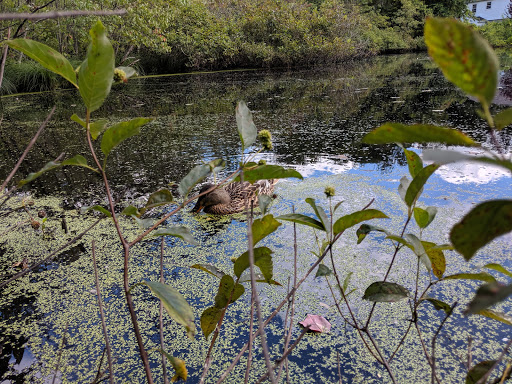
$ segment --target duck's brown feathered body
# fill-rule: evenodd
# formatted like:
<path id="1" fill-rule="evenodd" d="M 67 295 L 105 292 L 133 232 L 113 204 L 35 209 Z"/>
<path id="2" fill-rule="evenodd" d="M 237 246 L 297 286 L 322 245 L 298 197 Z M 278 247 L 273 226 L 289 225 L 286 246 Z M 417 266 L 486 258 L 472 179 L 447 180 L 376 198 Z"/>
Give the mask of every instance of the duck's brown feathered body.
<path id="1" fill-rule="evenodd" d="M 244 211 L 245 207 L 258 206 L 258 194 L 272 195 L 276 179 L 270 180 L 261 180 L 257 181 L 252 184 L 248 182 L 234 182 L 222 187 L 220 187 L 207 194 L 200 197 L 192 211 L 197 213 L 202 209 L 207 213 L 221 215 L 233 214 Z M 213 184 L 206 184 L 201 189 L 201 193 L 213 187 Z"/>

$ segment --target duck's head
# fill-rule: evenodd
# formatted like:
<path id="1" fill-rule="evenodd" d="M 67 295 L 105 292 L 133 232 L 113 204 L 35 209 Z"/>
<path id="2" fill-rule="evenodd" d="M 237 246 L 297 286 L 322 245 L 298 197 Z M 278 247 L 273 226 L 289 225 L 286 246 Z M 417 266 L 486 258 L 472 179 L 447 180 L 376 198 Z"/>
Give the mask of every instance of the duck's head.
<path id="1" fill-rule="evenodd" d="M 218 188 L 198 198 L 196 205 L 191 211 L 196 213 L 207 207 L 211 206 L 220 205 L 226 205 L 231 202 L 231 198 L 227 191 L 222 188 Z M 215 186 L 212 184 L 205 184 L 201 189 L 200 194 Z"/>

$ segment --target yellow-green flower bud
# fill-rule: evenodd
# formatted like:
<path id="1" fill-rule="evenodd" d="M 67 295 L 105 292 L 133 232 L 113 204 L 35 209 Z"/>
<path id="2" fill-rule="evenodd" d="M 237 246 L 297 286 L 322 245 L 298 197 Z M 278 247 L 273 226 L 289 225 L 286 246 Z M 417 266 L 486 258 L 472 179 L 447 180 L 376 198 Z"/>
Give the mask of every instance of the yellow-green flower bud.
<path id="1" fill-rule="evenodd" d="M 261 158 L 258 162 L 258 165 L 265 165 L 267 164 L 266 160 L 262 159 Z"/>
<path id="2" fill-rule="evenodd" d="M 330 186 L 327 186 L 324 191 L 325 195 L 329 198 L 334 196 L 335 195 L 335 191 L 334 187 Z"/>
<path id="3" fill-rule="evenodd" d="M 272 148 L 272 139 L 270 131 L 266 130 L 261 130 L 258 134 L 257 138 L 260 143 L 265 150 L 271 150 Z"/>
<path id="4" fill-rule="evenodd" d="M 127 81 L 127 77 L 125 71 L 117 68 L 114 71 L 114 76 L 113 78 L 114 82 L 119 83 L 123 82 L 126 83 Z"/>

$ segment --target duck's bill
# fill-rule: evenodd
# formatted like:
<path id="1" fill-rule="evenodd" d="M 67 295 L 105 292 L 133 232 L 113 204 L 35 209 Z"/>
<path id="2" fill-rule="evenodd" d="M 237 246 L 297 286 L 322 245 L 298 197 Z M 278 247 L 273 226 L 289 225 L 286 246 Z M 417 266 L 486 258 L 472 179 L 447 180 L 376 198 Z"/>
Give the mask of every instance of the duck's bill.
<path id="1" fill-rule="evenodd" d="M 193 209 L 192 208 L 191 212 L 196 213 L 200 212 L 202 210 L 203 206 L 198 202 L 197 202 Z"/>

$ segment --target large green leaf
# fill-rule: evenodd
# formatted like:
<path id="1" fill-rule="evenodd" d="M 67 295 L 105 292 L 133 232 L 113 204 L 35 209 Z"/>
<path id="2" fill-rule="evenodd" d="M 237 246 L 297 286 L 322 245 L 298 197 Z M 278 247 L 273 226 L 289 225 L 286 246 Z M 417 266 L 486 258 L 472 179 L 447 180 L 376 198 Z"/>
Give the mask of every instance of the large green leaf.
<path id="1" fill-rule="evenodd" d="M 281 224 L 270 214 L 269 214 L 259 219 L 254 220 L 252 227 L 253 241 L 253 245 L 255 245 L 262 239 L 268 235 L 276 230 Z"/>
<path id="2" fill-rule="evenodd" d="M 193 187 L 211 173 L 211 168 L 208 164 L 203 164 L 194 167 L 181 181 L 179 185 L 179 192 L 185 197 L 188 195 Z"/>
<path id="3" fill-rule="evenodd" d="M 509 108 L 502 111 L 495 116 L 494 115 L 494 120 L 495 126 L 497 130 L 501 130 L 506 127 L 510 125 L 512 125 L 512 108 Z"/>
<path id="4" fill-rule="evenodd" d="M 18 185 L 20 187 L 34 180 L 43 174 L 51 170 L 61 167 L 61 163 L 50 161 L 43 166 L 43 168 L 36 172 L 31 173 L 24 179 L 19 182 Z"/>
<path id="5" fill-rule="evenodd" d="M 491 360 L 493 361 L 483 361 L 477 364 L 469 370 L 468 374 L 467 374 L 465 383 L 468 384 L 475 384 L 493 367 L 496 362 L 496 360 Z"/>
<path id="6" fill-rule="evenodd" d="M 366 210 L 358 211 L 340 218 L 334 223 L 333 228 L 334 233 L 337 234 L 342 232 L 347 229 L 364 221 L 380 218 L 390 218 L 379 210 L 371 209 Z"/>
<path id="7" fill-rule="evenodd" d="M 277 219 L 282 220 L 294 222 L 298 224 L 306 225 L 320 230 L 325 231 L 325 228 L 321 222 L 315 219 L 305 215 L 301 214 L 287 214 L 279 216 L 278 215 Z"/>
<path id="8" fill-rule="evenodd" d="M 206 339 L 208 339 L 209 336 L 215 329 L 222 316 L 222 308 L 212 307 L 208 307 L 210 308 L 205 309 L 202 314 L 200 320 L 201 328 Z"/>
<path id="9" fill-rule="evenodd" d="M 73 157 L 62 161 L 61 165 L 64 166 L 78 166 L 86 168 L 91 170 L 95 172 L 98 172 L 98 170 L 88 165 L 87 160 L 81 155 L 76 155 Z"/>
<path id="10" fill-rule="evenodd" d="M 70 62 L 61 54 L 55 50 L 41 43 L 32 40 L 19 38 L 21 39 L 16 39 L 7 41 L 7 44 L 12 48 L 22 52 L 27 56 L 41 64 L 44 67 L 61 76 L 70 82 L 77 88 L 77 83 L 76 74 Z"/>
<path id="11" fill-rule="evenodd" d="M 150 288 L 150 289 L 155 296 L 160 299 L 168 314 L 177 322 L 185 327 L 187 334 L 190 338 L 194 337 L 196 330 L 193 311 L 183 296 L 175 289 L 168 285 L 157 282 L 146 281 L 142 283 Z"/>
<path id="12" fill-rule="evenodd" d="M 432 268 L 434 274 L 437 278 L 441 279 L 446 269 L 446 260 L 442 249 L 439 249 L 435 243 L 430 242 L 422 241 L 422 244 L 425 251 L 431 262 Z"/>
<path id="13" fill-rule="evenodd" d="M 405 299 L 409 296 L 409 291 L 404 287 L 398 284 L 389 282 L 374 282 L 366 289 L 364 294 L 363 299 L 375 302 L 396 302 Z"/>
<path id="14" fill-rule="evenodd" d="M 492 102 L 497 86 L 497 78 L 499 67 L 499 62 L 494 52 L 485 39 L 472 28 L 454 19 L 428 18 L 425 25 L 425 40 L 429 54 L 443 72 L 446 78 L 467 93 L 475 97 L 488 106 Z"/>
<path id="15" fill-rule="evenodd" d="M 450 235 L 450 239 L 456 250 L 462 254 L 466 260 L 470 260 L 479 249 L 497 237 L 512 231 L 512 200 L 496 200 L 494 201 L 487 201 L 476 206 L 457 224 L 452 229 Z"/>
<path id="16" fill-rule="evenodd" d="M 447 276 L 446 276 L 442 279 L 447 280 L 460 279 L 467 280 L 465 279 L 472 280 L 478 280 L 488 282 L 495 282 L 496 280 L 493 276 L 485 272 L 482 272 L 478 273 L 460 273 Z"/>
<path id="17" fill-rule="evenodd" d="M 424 124 L 408 125 L 397 123 L 386 123 L 369 133 L 362 139 L 363 143 L 372 144 L 405 143 L 440 143 L 450 145 L 473 146 L 478 146 L 479 144 L 475 142 L 470 138 L 457 130 L 431 125 Z"/>
<path id="18" fill-rule="evenodd" d="M 240 101 L 236 108 L 236 116 L 237 126 L 243 149 L 247 148 L 253 144 L 256 140 L 257 134 L 257 130 L 252 118 L 252 114 L 244 101 Z"/>
<path id="19" fill-rule="evenodd" d="M 215 306 L 218 308 L 224 308 L 230 303 L 234 302 L 245 292 L 245 288 L 241 284 L 235 283 L 232 277 L 228 275 L 224 275 L 221 279 L 216 297 L 215 298 Z"/>
<path id="20" fill-rule="evenodd" d="M 329 221 L 325 212 L 322 208 L 317 206 L 314 199 L 310 198 L 306 198 L 306 202 L 312 207 L 317 217 L 322 223 L 325 229 L 329 234 L 330 232 L 330 225 Z"/>
<path id="21" fill-rule="evenodd" d="M 408 165 L 409 172 L 412 178 L 413 177 L 414 178 L 423 168 L 423 163 L 419 155 L 415 152 L 404 148 L 404 153 L 406 157 Z"/>
<path id="22" fill-rule="evenodd" d="M 253 183 L 258 180 L 269 179 L 294 178 L 303 179 L 302 175 L 294 169 L 286 169 L 280 166 L 276 165 L 261 165 L 244 170 L 244 180 Z M 238 175 L 235 181 L 239 181 L 242 179 Z"/>
<path id="23" fill-rule="evenodd" d="M 102 23 L 98 21 L 89 32 L 90 36 L 90 45 L 89 45 L 86 58 L 80 67 L 79 72 L 78 83 L 81 96 L 90 113 L 100 108 L 110 91 L 113 78 L 115 57 L 113 48 L 106 35 L 106 31 Z"/>
<path id="24" fill-rule="evenodd" d="M 164 188 L 155 192 L 150 195 L 146 204 L 146 205 L 142 211 L 143 211 L 154 208 L 155 207 L 165 205 L 170 203 L 173 201 L 173 197 L 171 192 L 167 189 Z"/>
<path id="25" fill-rule="evenodd" d="M 421 194 L 423 187 L 428 179 L 440 166 L 436 164 L 430 164 L 424 168 L 420 171 L 418 173 L 411 182 L 406 192 L 405 198 L 405 202 L 410 208 L 414 204 Z"/>
<path id="26" fill-rule="evenodd" d="M 123 122 L 118 123 L 108 128 L 105 132 L 102 138 L 101 143 L 101 147 L 102 151 L 105 155 L 105 159 L 111 151 L 111 150 L 128 138 L 140 133 L 140 127 L 152 121 L 152 118 L 136 118 L 131 120 Z"/>
<path id="27" fill-rule="evenodd" d="M 189 267 L 191 268 L 198 269 L 204 271 L 217 277 L 220 279 L 221 278 L 225 275 L 225 273 L 213 265 L 209 264 L 195 264 Z"/>
<path id="28" fill-rule="evenodd" d="M 415 207 L 413 213 L 414 211 L 414 217 L 418 227 L 423 229 L 427 227 L 434 219 L 437 213 L 437 208 L 433 207 L 427 207 L 426 209 L 418 208 L 420 207 Z"/>
<path id="29" fill-rule="evenodd" d="M 169 227 L 164 227 L 152 232 L 151 236 L 168 236 L 177 237 L 193 245 L 198 245 L 198 243 L 193 237 L 190 231 L 190 229 L 184 226 L 171 226 Z"/>
<path id="30" fill-rule="evenodd" d="M 478 288 L 475 295 L 469 304 L 466 313 L 473 314 L 477 313 L 492 306 L 493 305 L 505 300 L 512 294 L 512 285 L 505 285 L 501 283 L 495 281 L 485 284 Z"/>
<path id="31" fill-rule="evenodd" d="M 430 259 L 426 252 L 422 242 L 420 241 L 418 237 L 413 234 L 406 234 L 404 237 L 411 246 L 411 248 L 413 251 L 418 257 L 423 264 L 424 264 L 428 271 L 432 270 L 432 264 Z"/>
<path id="32" fill-rule="evenodd" d="M 254 249 L 254 265 L 258 266 L 258 267 L 268 283 L 272 280 L 273 272 L 272 250 L 266 247 L 259 247 Z M 240 277 L 245 270 L 250 267 L 249 258 L 249 252 L 245 251 L 241 256 L 236 259 L 234 266 L 234 271 L 236 276 Z"/>

